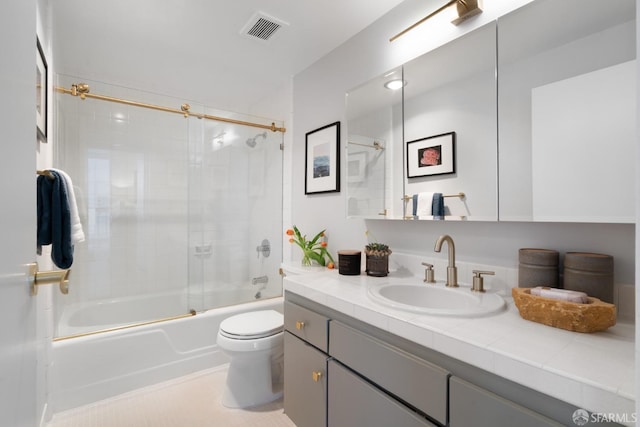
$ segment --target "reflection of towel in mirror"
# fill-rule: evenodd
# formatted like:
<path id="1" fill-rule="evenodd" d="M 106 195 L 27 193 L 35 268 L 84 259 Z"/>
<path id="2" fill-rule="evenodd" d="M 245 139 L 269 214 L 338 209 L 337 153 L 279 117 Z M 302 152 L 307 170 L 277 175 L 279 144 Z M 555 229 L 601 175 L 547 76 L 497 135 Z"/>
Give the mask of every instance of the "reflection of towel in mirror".
<path id="1" fill-rule="evenodd" d="M 418 194 L 414 194 L 412 197 L 412 214 L 414 218 L 415 219 L 417 215 Z"/>
<path id="2" fill-rule="evenodd" d="M 416 215 L 420 218 L 424 218 L 432 216 L 432 202 L 434 193 L 428 192 L 421 192 L 423 193 L 418 193 L 417 198 L 417 204 Z"/>
<path id="3" fill-rule="evenodd" d="M 73 246 L 71 240 L 71 217 L 65 180 L 55 171 L 50 171 L 54 179 L 43 176 L 38 176 L 37 185 L 37 237 L 38 253 L 41 253 L 41 245 L 52 245 L 51 258 L 57 267 L 65 269 L 70 267 L 73 262 Z"/>
<path id="4" fill-rule="evenodd" d="M 432 202 L 432 214 L 434 218 L 438 220 L 443 220 L 445 215 L 445 211 L 444 198 L 442 193 L 433 193 Z"/>

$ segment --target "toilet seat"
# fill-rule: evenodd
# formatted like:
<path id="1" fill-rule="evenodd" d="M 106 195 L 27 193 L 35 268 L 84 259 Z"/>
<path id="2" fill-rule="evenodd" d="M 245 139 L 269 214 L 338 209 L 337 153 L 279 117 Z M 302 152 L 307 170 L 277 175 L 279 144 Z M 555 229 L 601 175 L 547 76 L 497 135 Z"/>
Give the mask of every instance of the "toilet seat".
<path id="1" fill-rule="evenodd" d="M 224 320 L 220 324 L 219 333 L 223 336 L 231 339 L 244 340 L 250 340 L 268 337 L 282 332 L 284 328 L 284 320 L 282 314 L 274 310 L 263 310 L 244 313 L 232 316 Z"/>

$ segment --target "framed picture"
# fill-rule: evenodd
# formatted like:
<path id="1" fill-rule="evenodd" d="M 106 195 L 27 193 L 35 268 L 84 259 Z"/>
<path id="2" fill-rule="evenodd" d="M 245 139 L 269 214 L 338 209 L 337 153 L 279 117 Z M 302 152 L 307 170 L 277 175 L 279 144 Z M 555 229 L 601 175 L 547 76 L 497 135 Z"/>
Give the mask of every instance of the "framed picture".
<path id="1" fill-rule="evenodd" d="M 306 133 L 305 144 L 305 194 L 310 194 L 332 192 L 340 192 L 340 152 L 339 148 L 340 132 L 340 122 L 336 122 L 310 132 Z"/>
<path id="2" fill-rule="evenodd" d="M 407 142 L 407 177 L 412 178 L 455 173 L 455 132 L 441 134 Z"/>
<path id="3" fill-rule="evenodd" d="M 36 117 L 37 133 L 38 139 L 43 142 L 47 142 L 47 92 L 48 72 L 46 59 L 41 45 L 39 39 L 37 39 L 36 72 Z"/>

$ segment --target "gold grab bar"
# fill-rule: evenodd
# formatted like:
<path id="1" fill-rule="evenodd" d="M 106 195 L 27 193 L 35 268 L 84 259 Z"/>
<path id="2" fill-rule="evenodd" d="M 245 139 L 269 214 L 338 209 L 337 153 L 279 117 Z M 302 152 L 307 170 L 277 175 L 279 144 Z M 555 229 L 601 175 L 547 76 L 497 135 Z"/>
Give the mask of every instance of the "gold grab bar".
<path id="1" fill-rule="evenodd" d="M 56 91 L 74 96 L 79 96 L 81 99 L 90 98 L 129 105 L 172 113 L 182 114 L 185 117 L 193 116 L 200 119 L 205 119 L 229 123 L 266 129 L 273 131 L 286 132 L 286 128 L 282 127 L 276 127 L 274 123 L 268 125 L 226 118 L 204 114 L 194 113 L 190 112 L 190 105 L 185 103 L 178 109 L 161 106 L 134 101 L 102 95 L 93 94 L 89 93 L 89 85 L 84 83 L 72 84 L 71 89 L 59 87 L 55 87 Z"/>
<path id="2" fill-rule="evenodd" d="M 68 294 L 69 290 L 69 276 L 71 272 L 71 269 L 62 270 L 42 271 L 38 271 L 38 267 L 37 263 L 29 264 L 29 275 L 30 291 L 32 296 L 37 295 L 38 291 L 37 287 L 41 285 L 58 284 L 62 294 Z"/>

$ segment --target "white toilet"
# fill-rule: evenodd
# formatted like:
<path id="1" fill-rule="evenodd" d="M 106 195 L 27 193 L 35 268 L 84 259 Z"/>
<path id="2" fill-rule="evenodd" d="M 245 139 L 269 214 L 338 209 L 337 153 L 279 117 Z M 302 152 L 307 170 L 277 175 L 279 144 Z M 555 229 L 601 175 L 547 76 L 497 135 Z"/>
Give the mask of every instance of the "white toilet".
<path id="1" fill-rule="evenodd" d="M 226 381 L 226 386 L 223 396 L 222 402 L 225 407 L 234 408 L 246 408 L 261 405 L 276 400 L 282 396 L 282 373 L 284 349 L 283 315 L 275 310 L 264 310 L 244 313 L 227 318 L 221 322 L 217 337 L 217 344 L 231 359 Z"/>

